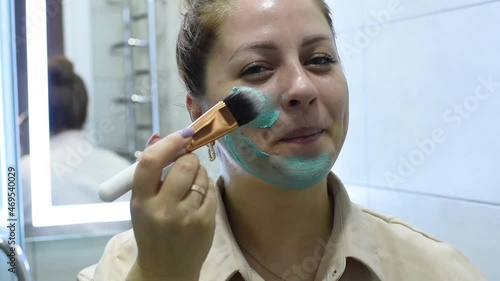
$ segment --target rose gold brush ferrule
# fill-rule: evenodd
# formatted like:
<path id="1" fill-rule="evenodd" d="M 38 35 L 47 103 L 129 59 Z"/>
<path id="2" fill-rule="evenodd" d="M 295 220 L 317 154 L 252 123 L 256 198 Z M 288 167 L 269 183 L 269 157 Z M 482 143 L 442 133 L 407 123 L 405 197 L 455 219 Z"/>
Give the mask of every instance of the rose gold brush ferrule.
<path id="1" fill-rule="evenodd" d="M 186 149 L 189 152 L 196 150 L 198 148 L 216 140 L 228 133 L 238 128 L 238 124 L 232 114 L 223 101 L 221 101 L 214 106 L 191 124 L 189 127 L 193 128 L 195 131 L 191 142 Z"/>

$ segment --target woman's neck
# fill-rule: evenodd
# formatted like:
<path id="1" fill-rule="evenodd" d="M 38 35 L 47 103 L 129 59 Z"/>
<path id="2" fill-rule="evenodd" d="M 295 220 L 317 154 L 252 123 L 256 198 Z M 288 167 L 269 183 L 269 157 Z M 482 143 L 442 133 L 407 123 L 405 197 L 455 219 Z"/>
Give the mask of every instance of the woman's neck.
<path id="1" fill-rule="evenodd" d="M 233 175 L 225 178 L 225 206 L 229 221 L 236 240 L 240 246 L 261 262 L 268 265 L 276 273 L 280 275 L 287 270 L 291 269 L 292 265 L 301 264 L 305 258 L 313 256 L 323 252 L 317 239 L 327 240 L 331 232 L 333 220 L 333 203 L 329 198 L 326 184 L 326 179 L 317 185 L 303 190 L 289 190 L 273 186 L 248 175 Z"/>

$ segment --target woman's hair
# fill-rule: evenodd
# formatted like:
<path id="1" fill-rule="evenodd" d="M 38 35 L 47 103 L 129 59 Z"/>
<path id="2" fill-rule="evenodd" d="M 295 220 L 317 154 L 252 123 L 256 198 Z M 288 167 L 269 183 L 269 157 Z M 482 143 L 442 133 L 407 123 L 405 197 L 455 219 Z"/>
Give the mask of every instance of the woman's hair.
<path id="1" fill-rule="evenodd" d="M 203 98 L 205 91 L 205 79 L 207 59 L 217 38 L 219 28 L 230 13 L 233 7 L 233 3 L 239 0 L 184 0 L 186 10 L 178 37 L 176 52 L 177 62 L 179 74 L 186 86 L 189 94 L 194 98 Z M 333 32 L 333 25 L 330 10 L 324 0 L 314 0 L 320 8 Z"/>
<path id="2" fill-rule="evenodd" d="M 53 135 L 66 130 L 82 128 L 87 116 L 87 106 L 88 102 L 87 91 L 83 81 L 78 75 L 74 73 L 73 64 L 68 60 L 61 56 L 53 57 L 49 62 L 48 67 L 49 113 L 50 134 Z"/>

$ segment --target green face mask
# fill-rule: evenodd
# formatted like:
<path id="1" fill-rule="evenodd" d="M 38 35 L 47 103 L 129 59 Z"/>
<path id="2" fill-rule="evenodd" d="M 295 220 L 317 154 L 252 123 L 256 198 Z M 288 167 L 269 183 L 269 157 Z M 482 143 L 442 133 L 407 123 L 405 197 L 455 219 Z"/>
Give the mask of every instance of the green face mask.
<path id="1" fill-rule="evenodd" d="M 250 139 L 241 134 L 241 129 L 238 129 L 223 137 L 223 143 L 234 161 L 244 170 L 248 173 L 262 180 L 279 187 L 289 189 L 304 189 L 315 185 L 325 178 L 333 165 L 333 161 L 331 155 L 326 153 L 310 158 L 293 156 L 277 155 L 269 154 L 259 149 L 255 143 Z M 253 121 L 243 127 L 263 128 L 271 128 L 279 118 L 280 112 L 273 104 L 271 99 L 272 95 L 265 95 L 254 89 L 248 88 L 262 99 L 264 105 L 261 114 Z M 239 89 L 234 87 L 233 92 Z"/>

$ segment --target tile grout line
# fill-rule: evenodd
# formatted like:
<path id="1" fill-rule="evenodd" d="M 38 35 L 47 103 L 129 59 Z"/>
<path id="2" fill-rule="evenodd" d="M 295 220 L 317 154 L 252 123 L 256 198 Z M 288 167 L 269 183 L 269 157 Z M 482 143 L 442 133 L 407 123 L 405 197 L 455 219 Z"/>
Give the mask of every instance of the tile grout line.
<path id="1" fill-rule="evenodd" d="M 479 6 L 486 5 L 498 2 L 500 2 L 500 0 L 488 0 L 488 1 L 459 6 L 451 8 L 447 8 L 440 10 L 425 13 L 411 16 L 393 20 L 387 23 L 387 25 L 404 22 L 412 20 L 440 14 L 447 13 L 474 7 Z M 368 25 L 364 20 L 360 25 L 352 27 L 345 29 L 336 30 L 336 34 L 353 32 L 363 28 Z M 364 6 L 362 3 L 362 21 L 364 17 Z"/>
<path id="2" fill-rule="evenodd" d="M 462 10 L 479 6 L 488 5 L 496 2 L 500 2 L 500 0 L 489 0 L 484 2 L 478 3 L 474 3 L 455 7 L 442 9 L 442 10 L 435 11 L 403 18 L 394 20 L 390 22 L 388 24 L 403 22 L 425 17 L 432 16 L 440 14 L 448 13 L 460 10 Z"/>
<path id="3" fill-rule="evenodd" d="M 442 195 L 416 191 L 411 190 L 399 189 L 383 186 L 379 186 L 371 184 L 348 183 L 346 181 L 345 186 L 352 186 L 364 188 L 368 189 L 372 188 L 380 190 L 394 192 L 398 192 L 408 194 L 418 195 L 428 197 L 443 199 L 447 200 L 464 202 L 469 203 L 484 205 L 496 207 L 500 207 L 500 203 L 490 202 L 478 200 L 462 198 L 460 197 L 453 197 Z"/>

